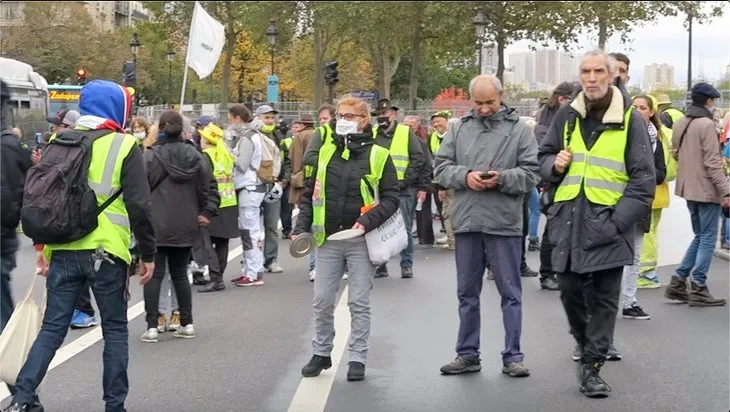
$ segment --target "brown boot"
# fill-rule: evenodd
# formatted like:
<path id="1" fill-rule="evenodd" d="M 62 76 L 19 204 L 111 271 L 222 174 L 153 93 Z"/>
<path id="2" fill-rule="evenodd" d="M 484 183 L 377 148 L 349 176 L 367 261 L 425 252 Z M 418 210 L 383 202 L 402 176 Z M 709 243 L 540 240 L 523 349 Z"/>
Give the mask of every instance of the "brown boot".
<path id="1" fill-rule="evenodd" d="M 689 299 L 689 295 L 686 280 L 683 280 L 676 276 L 672 276 L 670 283 L 667 287 L 664 294 L 665 298 L 672 300 L 678 301 L 683 303 L 687 303 Z"/>
<path id="2" fill-rule="evenodd" d="M 689 306 L 699 307 L 720 306 L 726 306 L 726 300 L 713 297 L 708 290 L 707 286 L 700 286 L 692 282 L 691 287 L 691 291 L 689 295 Z"/>

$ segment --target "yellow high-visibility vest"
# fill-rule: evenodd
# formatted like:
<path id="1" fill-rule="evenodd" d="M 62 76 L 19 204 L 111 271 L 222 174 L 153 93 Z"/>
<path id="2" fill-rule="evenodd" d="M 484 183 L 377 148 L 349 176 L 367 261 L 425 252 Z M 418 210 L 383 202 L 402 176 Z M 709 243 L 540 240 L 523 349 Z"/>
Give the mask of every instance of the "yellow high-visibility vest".
<path id="1" fill-rule="evenodd" d="M 398 124 L 393 135 L 390 147 L 388 148 L 395 167 L 398 180 L 401 181 L 405 179 L 405 174 L 410 162 L 409 149 L 410 128 L 406 125 Z M 378 127 L 373 127 L 373 137 L 376 138 Z"/>

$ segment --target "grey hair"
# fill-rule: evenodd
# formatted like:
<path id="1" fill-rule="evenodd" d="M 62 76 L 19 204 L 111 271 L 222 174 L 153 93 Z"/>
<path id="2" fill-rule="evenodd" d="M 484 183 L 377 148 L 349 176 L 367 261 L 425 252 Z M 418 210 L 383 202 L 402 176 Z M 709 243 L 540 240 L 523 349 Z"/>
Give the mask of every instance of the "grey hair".
<path id="1" fill-rule="evenodd" d="M 470 82 L 469 87 L 469 95 L 472 96 L 473 94 L 473 90 L 477 82 L 484 80 L 490 80 L 492 84 L 497 92 L 503 92 L 504 89 L 500 80 L 496 76 L 492 75 L 478 75 L 473 78 Z"/>
<path id="2" fill-rule="evenodd" d="M 579 66 L 579 75 L 581 74 L 582 70 L 583 61 L 588 57 L 600 56 L 604 58 L 606 62 L 606 66 L 608 71 L 611 75 L 615 77 L 617 73 L 617 60 L 612 56 L 603 50 L 599 49 L 595 49 L 588 52 L 584 55 Z"/>

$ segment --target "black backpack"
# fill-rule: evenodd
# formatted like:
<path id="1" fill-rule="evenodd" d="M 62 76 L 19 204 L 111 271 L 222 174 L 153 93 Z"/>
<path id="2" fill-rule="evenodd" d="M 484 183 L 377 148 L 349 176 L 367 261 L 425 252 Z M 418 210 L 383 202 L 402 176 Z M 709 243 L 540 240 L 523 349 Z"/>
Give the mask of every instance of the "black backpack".
<path id="1" fill-rule="evenodd" d="M 49 143 L 43 152 L 40 162 L 29 170 L 26 180 L 21 217 L 24 233 L 36 243 L 49 244 L 60 244 L 72 242 L 85 237 L 98 227 L 98 215 L 121 194 L 121 189 L 116 191 L 103 205 L 98 205 L 95 192 L 88 186 L 88 171 L 91 159 L 91 148 L 95 140 L 109 134 L 109 130 L 82 131 L 78 130 L 65 130 Z"/>

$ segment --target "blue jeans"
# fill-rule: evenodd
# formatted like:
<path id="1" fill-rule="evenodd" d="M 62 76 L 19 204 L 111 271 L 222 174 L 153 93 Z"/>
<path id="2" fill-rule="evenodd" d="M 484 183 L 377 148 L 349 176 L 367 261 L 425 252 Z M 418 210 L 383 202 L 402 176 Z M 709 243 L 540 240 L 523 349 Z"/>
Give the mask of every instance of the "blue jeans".
<path id="1" fill-rule="evenodd" d="M 458 355 L 467 358 L 480 358 L 480 331 L 481 321 L 480 298 L 487 262 L 494 273 L 496 286 L 501 297 L 501 305 L 505 335 L 505 347 L 502 353 L 503 363 L 523 362 L 524 356 L 520 349 L 522 314 L 520 265 L 521 261 L 521 236 L 514 237 L 496 236 L 479 233 L 455 234 L 455 251 L 457 274 L 457 292 L 459 303 L 459 317 L 460 321 L 456 349 Z"/>
<path id="2" fill-rule="evenodd" d="M 308 260 L 309 258 L 308 267 L 310 272 L 315 269 L 316 263 L 316 258 L 317 254 L 316 252 L 316 248 L 314 248 L 310 254 Z"/>
<path id="3" fill-rule="evenodd" d="M 528 205 L 529 211 L 529 229 L 528 236 L 530 240 L 538 240 L 538 228 L 540 221 L 541 212 L 540 211 L 540 197 L 537 188 L 533 188 L 529 195 Z"/>
<path id="4" fill-rule="evenodd" d="M 723 218 L 722 224 L 723 232 L 722 242 L 725 244 L 730 244 L 730 218 Z"/>
<path id="5" fill-rule="evenodd" d="M 11 293 L 10 282 L 10 275 L 16 266 L 16 254 L 18 243 L 17 239 L 2 239 L 2 249 L 0 249 L 0 332 L 3 330 L 14 310 L 14 304 Z"/>
<path id="6" fill-rule="evenodd" d="M 401 268 L 412 268 L 413 264 L 413 241 L 412 230 L 414 214 L 414 206 L 413 198 L 408 192 L 402 192 L 400 198 L 400 210 L 403 216 L 406 230 L 408 234 L 408 246 L 400 253 L 401 257 Z"/>
<path id="7" fill-rule="evenodd" d="M 692 275 L 693 282 L 699 286 L 706 286 L 706 275 L 710 267 L 714 250 L 716 245 L 718 228 L 718 221 L 720 217 L 721 209 L 720 205 L 712 203 L 706 203 L 690 201 L 688 199 L 687 204 L 690 213 L 692 228 L 695 235 L 680 265 L 676 270 L 677 276 L 684 280 Z"/>
<path id="8" fill-rule="evenodd" d="M 41 330 L 30 351 L 28 358 L 17 379 L 13 401 L 21 404 L 33 402 L 36 389 L 46 374 L 50 363 L 66 336 L 76 300 L 87 283 L 91 286 L 99 308 L 105 345 L 103 352 L 103 398 L 106 404 L 106 412 L 124 412 L 124 404 L 128 391 L 127 369 L 128 365 L 128 335 L 126 294 L 128 283 L 126 263 L 116 259 L 114 264 L 104 262 L 96 273 L 91 251 L 54 251 L 46 281 L 47 291 L 47 305 Z"/>

